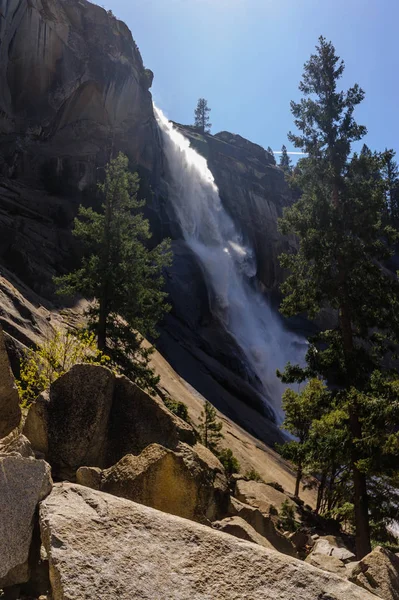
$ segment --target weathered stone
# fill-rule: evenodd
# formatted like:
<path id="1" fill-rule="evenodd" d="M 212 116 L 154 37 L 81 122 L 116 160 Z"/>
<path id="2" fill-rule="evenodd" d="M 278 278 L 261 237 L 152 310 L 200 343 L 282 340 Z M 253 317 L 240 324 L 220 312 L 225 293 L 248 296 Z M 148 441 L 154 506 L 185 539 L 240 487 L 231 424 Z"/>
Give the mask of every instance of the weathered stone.
<path id="1" fill-rule="evenodd" d="M 12 455 L 1 455 L 0 460 L 0 588 L 11 586 L 26 582 L 29 578 L 29 568 L 28 559 L 32 536 L 34 516 L 38 503 L 46 497 L 51 490 L 52 484 L 50 467 L 46 462 Z"/>
<path id="2" fill-rule="evenodd" d="M 338 575 L 341 577 L 347 577 L 347 572 L 346 567 L 343 561 L 333 556 L 322 554 L 317 554 L 311 553 L 304 561 L 318 568 Z"/>
<path id="3" fill-rule="evenodd" d="M 270 514 L 270 507 L 275 507 L 279 512 L 284 502 L 288 502 L 291 505 L 296 508 L 296 504 L 283 493 L 268 485 L 260 482 L 240 480 L 236 485 L 235 495 L 237 499 L 258 509 L 265 514 Z"/>
<path id="4" fill-rule="evenodd" d="M 344 563 L 346 563 L 357 560 L 356 559 L 355 555 L 345 547 L 342 541 L 338 538 L 334 536 L 327 536 L 323 537 L 320 537 L 316 542 L 313 548 L 312 553 L 314 555 L 321 555 L 332 556 L 339 559 Z"/>
<path id="5" fill-rule="evenodd" d="M 0 439 L 11 433 L 19 424 L 21 417 L 21 412 L 19 404 L 19 395 L 11 369 L 5 344 L 3 331 L 0 326 Z"/>
<path id="6" fill-rule="evenodd" d="M 92 466 L 103 466 L 105 462 L 108 422 L 112 403 L 115 377 L 110 370 L 92 365 L 77 365 L 53 383 L 50 389 L 49 397 L 42 396 L 38 402 L 32 405 L 25 424 L 24 432 L 32 444 L 33 448 L 45 453 L 46 458 L 51 464 L 54 476 L 67 479 L 73 479 L 78 467 L 83 465 Z"/>
<path id="7" fill-rule="evenodd" d="M 111 466 L 127 454 L 131 453 L 138 454 L 150 444 L 157 443 L 167 448 L 174 449 L 180 441 L 195 444 L 195 435 L 192 427 L 173 414 L 167 409 L 162 401 L 149 395 L 125 377 L 115 377 L 115 388 L 109 424 L 109 439 L 107 457 L 107 466 Z"/>
<path id="8" fill-rule="evenodd" d="M 101 486 L 101 481 L 103 472 L 100 468 L 96 467 L 80 467 L 77 471 L 76 476 L 76 480 L 77 484 L 97 490 L 100 490 Z"/>
<path id="9" fill-rule="evenodd" d="M 243 540 L 249 541 L 267 548 L 275 550 L 274 546 L 264 537 L 259 534 L 249 523 L 240 517 L 236 516 L 234 517 L 227 517 L 221 521 L 217 521 L 212 524 L 214 528 Z"/>
<path id="10" fill-rule="evenodd" d="M 104 600 L 133 600 L 137 599 L 194 600 L 210 599 L 225 600 L 316 600 L 373 600 L 371 594 L 336 576 L 319 570 L 292 558 L 233 537 L 196 523 L 118 498 L 72 484 L 56 484 L 52 493 L 40 506 L 42 539 L 49 556 L 53 600 L 100 598 Z"/>
<path id="11" fill-rule="evenodd" d="M 376 547 L 373 551 L 361 560 L 349 576 L 350 580 L 367 590 L 375 594 L 384 600 L 399 600 L 399 558 L 393 553 L 388 550 L 381 547 Z"/>
<path id="12" fill-rule="evenodd" d="M 277 530 L 274 520 L 269 514 L 265 514 L 257 508 L 243 503 L 235 498 L 231 497 L 228 511 L 230 516 L 237 516 L 241 518 L 251 525 L 259 535 L 267 539 L 271 546 L 280 552 L 292 556 L 297 556 L 294 546 L 290 540 Z"/>
<path id="13" fill-rule="evenodd" d="M 311 537 L 308 533 L 304 531 L 299 530 L 289 535 L 289 539 L 294 545 L 297 550 L 303 549 L 307 546 L 314 547 L 314 542 Z"/>
<path id="14" fill-rule="evenodd" d="M 109 467 L 128 453 L 138 453 L 151 443 L 157 442 L 167 447 L 175 448 L 181 439 L 195 442 L 194 430 L 187 424 L 168 411 L 161 401 L 151 397 L 126 378 L 115 376 L 108 368 L 86 364 L 75 366 L 67 373 L 52 384 L 49 394 L 42 394 L 29 410 L 24 429 L 24 433 L 31 443 L 34 450 L 43 454 L 52 466 L 54 476 L 61 479 L 74 480 L 78 468 L 82 466 Z"/>
<path id="15" fill-rule="evenodd" d="M 34 457 L 34 453 L 32 449 L 31 445 L 28 439 L 23 435 L 22 435 L 18 429 L 16 429 L 6 437 L 0 440 L 0 454 L 10 454 L 19 455 L 26 458 Z"/>
<path id="16" fill-rule="evenodd" d="M 139 456 L 127 455 L 111 468 L 103 471 L 82 468 L 78 470 L 77 481 L 90 487 L 152 507 L 164 512 L 201 522 L 208 522 L 221 517 L 226 512 L 228 487 L 222 466 L 213 455 L 210 461 L 206 462 L 204 454 L 200 457 L 197 451 L 187 446 L 180 448 L 181 453 L 176 453 L 157 444 L 151 444 Z M 197 444 L 196 449 L 201 447 Z"/>

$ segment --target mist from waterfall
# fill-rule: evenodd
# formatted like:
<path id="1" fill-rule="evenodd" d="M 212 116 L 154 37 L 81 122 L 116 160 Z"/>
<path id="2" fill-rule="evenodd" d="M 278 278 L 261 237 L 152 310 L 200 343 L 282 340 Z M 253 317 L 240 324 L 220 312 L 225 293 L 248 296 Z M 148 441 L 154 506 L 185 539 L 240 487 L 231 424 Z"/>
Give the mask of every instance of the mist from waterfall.
<path id="1" fill-rule="evenodd" d="M 288 361 L 299 362 L 304 348 L 303 340 L 286 329 L 278 315 L 273 311 L 264 297 L 257 289 L 254 280 L 257 270 L 255 253 L 249 245 L 244 243 L 243 236 L 223 206 L 212 174 L 207 165 L 207 161 L 190 146 L 189 140 L 176 130 L 160 110 L 154 107 L 156 118 L 162 134 L 164 150 L 169 170 L 169 198 L 173 205 L 186 242 L 198 258 L 206 278 L 212 311 L 235 340 L 245 357 L 248 367 L 257 375 L 262 387 L 261 392 L 267 404 L 275 413 L 277 422 L 281 423 L 283 416 L 281 398 L 284 387 L 276 376 L 276 368 L 283 369 Z"/>

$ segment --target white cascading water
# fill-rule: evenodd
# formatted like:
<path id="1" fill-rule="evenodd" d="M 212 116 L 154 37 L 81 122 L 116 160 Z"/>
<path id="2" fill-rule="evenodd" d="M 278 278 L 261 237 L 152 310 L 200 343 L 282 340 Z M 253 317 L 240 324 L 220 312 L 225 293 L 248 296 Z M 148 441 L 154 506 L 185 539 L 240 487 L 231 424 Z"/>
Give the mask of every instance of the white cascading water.
<path id="1" fill-rule="evenodd" d="M 246 359 L 248 365 L 259 379 L 263 388 L 261 392 L 267 404 L 274 411 L 278 424 L 283 420 L 281 398 L 284 387 L 276 376 L 276 369 L 283 369 L 287 362 L 301 362 L 299 354 L 303 354 L 304 344 L 302 339 L 285 329 L 280 319 L 273 311 L 261 293 L 255 289 L 250 280 L 258 272 L 254 250 L 244 243 L 242 235 L 223 206 L 212 174 L 207 165 L 207 161 L 192 148 L 187 138 L 177 131 L 160 110 L 154 107 L 156 116 L 162 135 L 165 154 L 169 169 L 169 193 L 186 242 L 200 261 L 206 278 L 211 300 L 212 309 L 228 332 L 233 336 Z"/>

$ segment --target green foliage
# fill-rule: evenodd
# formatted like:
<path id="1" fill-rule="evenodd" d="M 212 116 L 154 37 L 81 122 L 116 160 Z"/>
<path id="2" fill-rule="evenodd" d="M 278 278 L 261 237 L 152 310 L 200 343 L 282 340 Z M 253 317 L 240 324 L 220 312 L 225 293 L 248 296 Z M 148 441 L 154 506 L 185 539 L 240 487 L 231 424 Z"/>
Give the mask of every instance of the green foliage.
<path id="1" fill-rule="evenodd" d="M 279 514 L 279 522 L 280 526 L 283 530 L 288 531 L 295 532 L 298 528 L 299 524 L 296 522 L 295 515 L 295 508 L 287 498 L 282 504 Z"/>
<path id="2" fill-rule="evenodd" d="M 287 152 L 287 148 L 284 144 L 282 147 L 279 164 L 280 168 L 283 170 L 285 175 L 291 175 L 293 170 L 292 166 L 292 162 Z"/>
<path id="3" fill-rule="evenodd" d="M 87 363 L 101 365 L 108 365 L 109 357 L 99 351 L 96 345 L 94 334 L 83 330 L 77 332 L 56 330 L 35 350 L 28 350 L 21 361 L 20 376 L 17 384 L 22 406 L 27 407 L 58 378 L 65 373 L 74 365 L 80 363 Z"/>
<path id="4" fill-rule="evenodd" d="M 168 410 L 180 418 L 190 424 L 190 419 L 189 417 L 187 405 L 180 401 L 174 400 L 166 396 L 163 401 Z"/>
<path id="5" fill-rule="evenodd" d="M 277 508 L 273 505 L 271 504 L 269 507 L 269 515 L 274 516 L 278 516 L 278 512 Z"/>
<path id="6" fill-rule="evenodd" d="M 209 114 L 211 110 L 208 106 L 207 100 L 201 97 L 198 101 L 197 106 L 195 110 L 195 121 L 194 126 L 198 128 L 202 133 L 210 133 L 212 125 L 209 118 Z"/>
<path id="7" fill-rule="evenodd" d="M 210 402 L 206 400 L 204 409 L 201 413 L 201 421 L 199 428 L 202 444 L 211 450 L 214 454 L 219 455 L 219 447 L 220 441 L 223 437 L 222 431 L 223 423 L 217 420 L 217 412 Z"/>
<path id="8" fill-rule="evenodd" d="M 386 220 L 387 186 L 381 175 L 384 158 L 364 147 L 360 154 L 352 154 L 351 145 L 365 136 L 366 128 L 355 123 L 354 112 L 365 96 L 357 83 L 346 91 L 340 91 L 337 86 L 344 72 L 344 64 L 336 54 L 332 44 L 321 37 L 316 52 L 306 64 L 300 88 L 304 96 L 299 103 L 292 102 L 291 107 L 298 133 L 289 133 L 289 140 L 308 155 L 298 163 L 295 177 L 303 195 L 293 206 L 287 209 L 281 222 L 282 233 L 296 235 L 300 243 L 298 253 L 282 255 L 280 264 L 290 272 L 282 288 L 284 296 L 281 311 L 288 316 L 304 312 L 312 319 L 326 306 L 338 313 L 337 326 L 310 339 L 306 368 L 289 365 L 282 379 L 291 382 L 318 377 L 328 382 L 330 389 L 328 406 L 316 415 L 306 437 L 310 440 L 307 453 L 320 471 L 320 485 L 334 487 L 338 478 L 343 478 L 341 504 L 348 488 L 347 473 L 351 474 L 352 484 L 349 500 L 354 506 L 358 558 L 370 550 L 369 506 L 367 489 L 372 477 L 391 476 L 398 453 L 398 442 L 394 422 L 397 417 L 397 403 L 394 399 L 397 392 L 396 376 L 391 369 L 393 353 L 399 342 L 399 280 L 380 265 L 392 256 L 397 234 Z M 331 496 L 330 511 L 336 501 Z M 295 405 L 296 399 L 290 395 L 290 401 Z M 338 474 L 343 465 L 344 473 Z"/>
<path id="9" fill-rule="evenodd" d="M 234 455 L 231 449 L 227 448 L 229 449 L 224 449 L 219 453 L 218 457 L 224 468 L 228 477 L 231 477 L 234 473 L 239 473 L 240 469 L 240 463 Z"/>
<path id="10" fill-rule="evenodd" d="M 397 228 L 399 224 L 399 167 L 395 160 L 396 151 L 385 149 L 381 156 L 382 160 L 381 170 L 380 170 L 384 185 L 386 204 L 386 212 L 392 224 Z"/>
<path id="11" fill-rule="evenodd" d="M 256 470 L 252 468 L 245 473 L 245 478 L 250 481 L 261 482 L 263 483 L 264 482 L 261 476 Z"/>
<path id="12" fill-rule="evenodd" d="M 156 326 L 165 311 L 170 308 L 166 303 L 167 294 L 163 290 L 162 269 L 171 263 L 170 244 L 167 240 L 149 250 L 148 245 L 151 235 L 148 221 L 141 212 L 146 202 L 138 199 L 139 181 L 138 175 L 129 173 L 127 157 L 121 154 L 106 167 L 105 182 L 98 186 L 103 199 L 100 212 L 81 206 L 74 225 L 74 234 L 82 243 L 84 251 L 81 267 L 75 271 L 56 280 L 60 294 L 69 295 L 81 294 L 94 300 L 88 312 L 90 328 L 97 333 L 98 347 L 109 355 L 114 363 L 129 377 L 141 387 L 153 392 L 159 380 L 148 364 L 153 350 L 144 343 L 144 336 L 157 337 Z"/>

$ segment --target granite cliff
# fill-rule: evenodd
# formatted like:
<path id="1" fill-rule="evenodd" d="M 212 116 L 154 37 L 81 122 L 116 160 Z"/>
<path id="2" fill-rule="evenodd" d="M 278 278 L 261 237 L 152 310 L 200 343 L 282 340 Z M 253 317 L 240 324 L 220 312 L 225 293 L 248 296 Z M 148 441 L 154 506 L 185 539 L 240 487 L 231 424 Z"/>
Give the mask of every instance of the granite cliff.
<path id="1" fill-rule="evenodd" d="M 173 309 L 163 325 L 159 348 L 179 373 L 227 414 L 270 442 L 280 437 L 278 431 L 242 417 L 246 404 L 268 415 L 257 390 L 257 382 L 243 366 L 240 351 L 211 313 L 201 267 L 183 240 L 167 194 L 167 168 L 149 90 L 153 75 L 144 65 L 139 51 L 128 28 L 110 13 L 86 0 L 0 0 L 0 262 L 7 302 L 3 304 L 0 318 L 8 335 L 24 343 L 34 342 L 42 329 L 43 311 L 55 309 L 52 276 L 67 269 L 77 260 L 78 250 L 71 236 L 71 225 L 79 203 L 88 201 L 111 153 L 120 150 L 129 156 L 132 167 L 140 172 L 155 241 L 167 236 L 172 237 L 175 261 L 166 278 Z M 276 256 L 290 243 L 277 232 L 277 218 L 291 199 L 282 174 L 265 149 L 229 132 L 200 136 L 193 128 L 179 126 L 194 147 L 207 158 L 225 207 L 257 253 L 258 275 L 265 294 L 275 296 L 282 276 Z"/>

